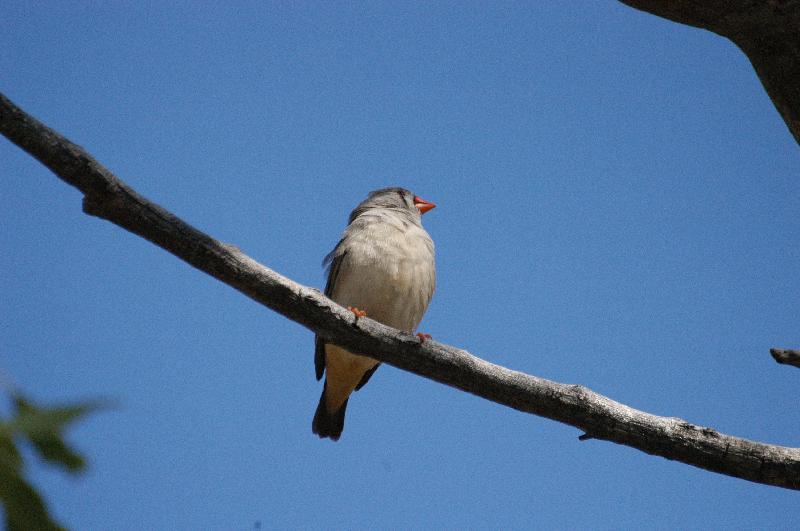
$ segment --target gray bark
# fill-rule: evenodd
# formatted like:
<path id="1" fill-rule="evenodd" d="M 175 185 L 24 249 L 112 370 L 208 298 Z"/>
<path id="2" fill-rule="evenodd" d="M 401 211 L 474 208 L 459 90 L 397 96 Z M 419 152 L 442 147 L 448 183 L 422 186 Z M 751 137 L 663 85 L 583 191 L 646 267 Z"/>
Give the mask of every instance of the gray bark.
<path id="1" fill-rule="evenodd" d="M 731 436 L 675 418 L 655 416 L 624 405 L 582 386 L 559 383 L 508 369 L 485 361 L 464 350 L 429 340 L 423 344 L 414 336 L 388 327 L 367 318 L 355 319 L 353 314 L 325 297 L 318 290 L 300 285 L 256 262 L 231 245 L 225 244 L 201 232 L 135 192 L 82 149 L 24 112 L 0 93 L 0 132 L 47 167 L 60 178 L 84 193 L 83 208 L 86 213 L 105 219 L 150 241 L 258 302 L 300 324 L 329 341 L 402 369 L 506 406 L 573 426 L 585 432 L 579 439 L 602 439 L 722 474 L 770 485 L 800 490 L 800 449 L 765 444 Z"/>
<path id="2" fill-rule="evenodd" d="M 626 5 L 680 23 L 708 30 L 727 38 L 737 45 L 749 59 L 768 94 L 796 141 L 800 144 L 800 0 L 705 0 L 619 0 Z"/>
<path id="3" fill-rule="evenodd" d="M 770 352 L 775 361 L 780 364 L 784 364 L 794 366 L 800 368 L 800 350 L 772 348 Z"/>

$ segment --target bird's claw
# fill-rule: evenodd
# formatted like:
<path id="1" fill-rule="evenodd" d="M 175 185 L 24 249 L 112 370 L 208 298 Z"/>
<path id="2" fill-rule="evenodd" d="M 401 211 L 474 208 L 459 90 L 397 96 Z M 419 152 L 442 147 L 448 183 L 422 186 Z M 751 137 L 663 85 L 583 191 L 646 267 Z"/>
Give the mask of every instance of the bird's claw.
<path id="1" fill-rule="evenodd" d="M 430 339 L 432 338 L 431 334 L 424 333 L 420 332 L 419 331 L 416 335 L 419 339 L 421 344 L 424 344 L 426 340 Z"/>
<path id="2" fill-rule="evenodd" d="M 360 310 L 356 307 L 354 307 L 348 306 L 347 309 L 353 313 L 357 320 L 359 318 L 366 317 L 367 313 L 364 311 Z"/>

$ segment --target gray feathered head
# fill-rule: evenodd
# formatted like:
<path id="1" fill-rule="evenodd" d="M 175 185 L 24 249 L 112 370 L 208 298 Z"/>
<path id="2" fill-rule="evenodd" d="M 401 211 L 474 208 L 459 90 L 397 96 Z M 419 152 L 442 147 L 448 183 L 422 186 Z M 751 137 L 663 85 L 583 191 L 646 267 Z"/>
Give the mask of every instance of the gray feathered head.
<path id="1" fill-rule="evenodd" d="M 373 209 L 386 209 L 411 216 L 413 218 L 418 219 L 421 215 L 435 207 L 435 204 L 426 201 L 406 189 L 398 187 L 389 187 L 370 192 L 367 198 L 363 201 L 351 212 L 348 223 L 352 223 L 357 218 L 364 213 Z"/>

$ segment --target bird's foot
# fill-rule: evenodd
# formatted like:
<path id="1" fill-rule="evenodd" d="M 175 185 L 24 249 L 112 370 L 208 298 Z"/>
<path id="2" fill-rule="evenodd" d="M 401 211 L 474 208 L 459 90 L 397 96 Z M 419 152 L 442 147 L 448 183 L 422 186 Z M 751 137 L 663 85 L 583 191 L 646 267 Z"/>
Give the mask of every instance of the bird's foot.
<path id="1" fill-rule="evenodd" d="M 430 339 L 432 338 L 431 334 L 423 333 L 419 332 L 415 335 L 419 338 L 421 344 L 424 344 L 426 340 Z"/>
<path id="2" fill-rule="evenodd" d="M 364 317 L 368 316 L 366 315 L 368 314 L 364 311 L 360 310 L 356 307 L 352 307 L 348 306 L 347 309 L 350 311 L 355 315 L 356 319 Z"/>

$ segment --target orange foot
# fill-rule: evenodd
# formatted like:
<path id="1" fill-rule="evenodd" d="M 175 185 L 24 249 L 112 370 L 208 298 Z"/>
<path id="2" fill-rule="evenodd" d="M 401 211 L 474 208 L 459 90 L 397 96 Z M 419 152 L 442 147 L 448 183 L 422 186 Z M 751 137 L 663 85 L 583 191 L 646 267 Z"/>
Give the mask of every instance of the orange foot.
<path id="1" fill-rule="evenodd" d="M 431 334 L 423 333 L 419 332 L 415 335 L 420 339 L 420 343 L 424 344 L 425 341 L 432 338 Z"/>
<path id="2" fill-rule="evenodd" d="M 347 309 L 353 313 L 356 317 L 357 318 L 366 317 L 367 313 L 364 311 L 360 310 L 356 307 L 352 307 L 348 306 Z"/>

